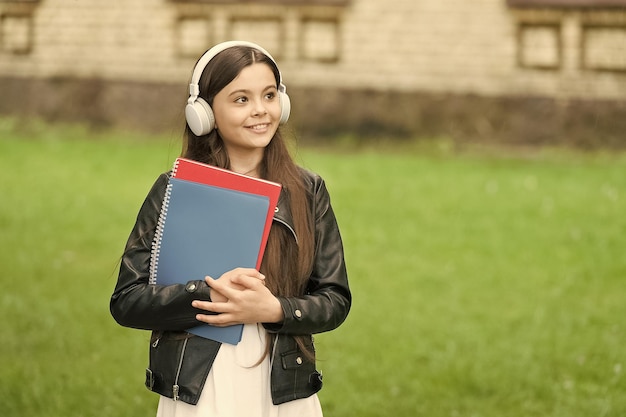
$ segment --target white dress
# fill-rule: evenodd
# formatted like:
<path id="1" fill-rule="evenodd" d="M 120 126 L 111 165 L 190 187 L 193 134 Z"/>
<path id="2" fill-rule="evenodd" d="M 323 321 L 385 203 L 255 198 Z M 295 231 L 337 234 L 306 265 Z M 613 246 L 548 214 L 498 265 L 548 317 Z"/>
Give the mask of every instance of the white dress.
<path id="1" fill-rule="evenodd" d="M 270 363 L 267 355 L 259 365 L 254 366 L 265 352 L 266 332 L 262 325 L 250 324 L 244 326 L 242 340 L 236 345 L 222 344 L 206 381 L 197 405 L 192 405 L 161 396 L 157 411 L 157 417 L 289 417 L 293 416 L 304 417 L 321 417 L 323 412 L 317 395 L 277 405 L 272 405 L 270 389 Z"/>

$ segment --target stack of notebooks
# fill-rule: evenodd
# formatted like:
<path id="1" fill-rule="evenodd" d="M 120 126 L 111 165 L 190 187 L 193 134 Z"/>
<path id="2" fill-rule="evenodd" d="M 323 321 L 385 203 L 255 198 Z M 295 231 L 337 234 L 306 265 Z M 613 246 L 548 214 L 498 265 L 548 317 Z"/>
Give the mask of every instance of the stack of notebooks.
<path id="1" fill-rule="evenodd" d="M 150 282 L 161 285 L 184 284 L 191 280 L 202 280 L 207 276 L 217 279 L 224 273 L 237 267 L 260 268 L 275 209 L 281 189 L 281 184 L 247 176 L 184 158 L 178 158 L 175 162 L 165 195 L 152 248 L 150 272 Z M 236 344 L 241 340 L 243 325 L 217 327 L 203 324 L 187 330 L 193 334 L 225 343 Z"/>

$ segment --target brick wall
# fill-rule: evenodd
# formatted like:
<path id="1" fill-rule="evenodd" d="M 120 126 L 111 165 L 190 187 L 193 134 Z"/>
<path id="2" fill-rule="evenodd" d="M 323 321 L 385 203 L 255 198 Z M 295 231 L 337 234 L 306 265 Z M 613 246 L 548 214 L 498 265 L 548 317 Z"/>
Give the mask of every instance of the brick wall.
<path id="1" fill-rule="evenodd" d="M 49 0 L 44 2 L 0 2 L 3 29 L 0 75 L 44 78 L 66 76 L 129 80 L 179 82 L 185 80 L 195 57 L 210 45 L 232 36 L 243 37 L 262 43 L 280 58 L 282 69 L 291 84 L 308 87 L 317 85 L 382 90 L 455 92 L 494 95 L 536 94 L 562 97 L 587 96 L 620 99 L 626 92 L 626 12 L 622 10 L 587 11 L 576 9 L 550 10 L 509 8 L 504 0 L 397 0 L 392 3 L 375 0 L 354 0 L 345 6 L 233 5 L 174 2 L 163 0 L 123 0 L 102 2 L 98 0 Z M 24 42 L 29 23 L 33 25 L 29 53 L 11 53 L 11 49 Z M 333 58 L 329 60 L 307 60 L 306 55 L 316 53 Z M 34 9 L 31 23 L 26 20 L 25 5 Z M 306 52 L 317 47 L 323 51 Z"/>
<path id="2" fill-rule="evenodd" d="M 79 77 L 86 78 L 164 80 L 183 74 L 172 59 L 173 39 L 171 35 L 173 19 L 165 1 L 153 0 L 112 0 L 104 2 L 97 0 L 49 0 L 36 3 L 32 15 L 32 45 L 29 53 L 12 53 L 4 48 L 0 55 L 0 75 L 43 78 L 60 77 Z M 20 7 L 24 4 L 0 1 L 0 11 L 4 22 L 11 21 L 14 17 L 26 14 Z M 5 44 L 11 34 L 6 32 L 3 37 Z"/>
<path id="3" fill-rule="evenodd" d="M 287 85 L 295 92 L 314 91 L 372 91 L 384 95 L 394 92 L 422 97 L 447 95 L 501 98 L 543 97 L 553 100 L 556 106 L 564 100 L 600 100 L 621 106 L 626 96 L 626 10 L 622 8 L 605 9 L 511 8 L 505 0 L 397 0 L 390 2 L 375 0 L 298 1 L 272 0 L 247 4 L 210 0 L 192 2 L 165 0 L 84 0 L 0 1 L 0 85 L 6 94 L 31 78 L 44 82 L 52 80 L 97 80 L 98 91 L 116 83 L 120 89 L 129 83 L 171 85 L 176 94 L 184 89 L 196 58 L 212 44 L 231 38 L 243 38 L 263 44 L 278 59 Z M 0 112 L 11 107 L 0 98 Z M 34 100 L 24 101 L 22 108 L 32 108 Z"/>

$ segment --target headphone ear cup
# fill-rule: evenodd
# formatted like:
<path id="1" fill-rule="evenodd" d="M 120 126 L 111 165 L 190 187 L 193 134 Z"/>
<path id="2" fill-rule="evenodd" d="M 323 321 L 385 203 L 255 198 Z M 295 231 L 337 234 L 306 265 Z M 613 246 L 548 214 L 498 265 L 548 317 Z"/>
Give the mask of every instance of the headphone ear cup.
<path id="1" fill-rule="evenodd" d="M 207 134 L 213 130 L 215 126 L 215 120 L 213 112 L 208 103 L 203 99 L 198 97 L 193 103 L 187 104 L 185 111 L 186 121 L 192 132 L 197 136 L 202 136 Z"/>
<path id="2" fill-rule="evenodd" d="M 291 107 L 290 100 L 289 96 L 285 93 L 283 92 L 279 92 L 279 97 L 281 108 L 280 124 L 284 124 L 288 121 L 290 114 Z"/>

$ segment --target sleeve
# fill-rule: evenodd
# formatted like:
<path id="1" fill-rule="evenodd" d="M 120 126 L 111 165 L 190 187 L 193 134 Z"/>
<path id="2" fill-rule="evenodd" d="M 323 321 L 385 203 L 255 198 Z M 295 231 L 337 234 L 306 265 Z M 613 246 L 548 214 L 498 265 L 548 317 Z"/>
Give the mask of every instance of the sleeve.
<path id="1" fill-rule="evenodd" d="M 318 177 L 314 194 L 315 228 L 315 257 L 312 271 L 309 281 L 307 294 L 300 297 L 279 297 L 285 318 L 282 323 L 265 325 L 268 330 L 277 333 L 300 334 L 313 334 L 328 331 L 336 328 L 347 318 L 352 302 L 351 292 L 349 288 L 342 241 L 338 225 L 330 201 L 330 197 L 323 180 Z"/>
<path id="2" fill-rule="evenodd" d="M 195 318 L 196 314 L 203 311 L 191 307 L 192 300 L 210 300 L 210 287 L 202 280 L 191 281 L 187 283 L 168 286 L 149 284 L 151 249 L 168 180 L 168 174 L 162 174 L 155 182 L 145 199 L 140 209 L 134 226 L 128 239 L 121 261 L 118 280 L 110 300 L 110 311 L 115 320 L 122 326 L 148 330 L 184 330 L 200 324 Z"/>

